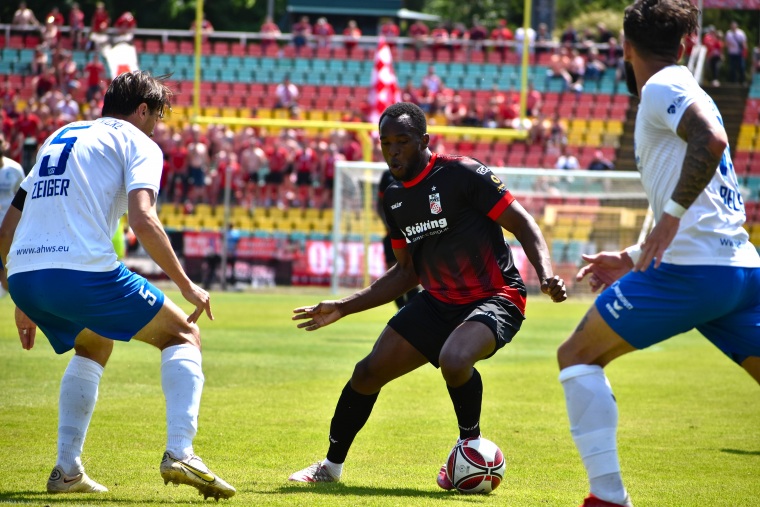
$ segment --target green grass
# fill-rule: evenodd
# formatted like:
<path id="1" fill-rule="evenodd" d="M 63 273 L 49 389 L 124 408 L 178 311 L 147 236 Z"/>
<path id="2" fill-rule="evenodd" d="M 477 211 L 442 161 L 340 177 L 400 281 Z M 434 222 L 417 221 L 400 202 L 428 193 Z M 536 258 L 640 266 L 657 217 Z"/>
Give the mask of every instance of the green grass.
<path id="1" fill-rule="evenodd" d="M 479 365 L 485 387 L 482 423 L 484 435 L 498 443 L 506 455 L 508 469 L 503 485 L 489 497 L 472 497 L 439 491 L 433 479 L 457 435 L 453 411 L 440 373 L 429 365 L 385 387 L 367 424 L 356 440 L 346 464 L 343 483 L 316 486 L 287 483 L 287 475 L 325 456 L 329 423 L 339 392 L 394 310 L 390 305 L 350 317 L 313 334 L 298 330 L 289 318 L 294 307 L 328 297 L 326 292 L 311 289 L 260 294 L 213 294 L 216 321 L 201 320 L 206 382 L 195 449 L 213 469 L 239 490 L 229 504 L 264 506 L 558 506 L 577 506 L 587 492 L 586 478 L 570 436 L 554 354 L 558 344 L 566 337 L 588 307 L 588 301 L 550 304 L 535 296 L 529 300 L 528 318 L 513 344 Z M 750 377 L 694 332 L 616 361 L 606 369 L 619 403 L 621 460 L 626 484 L 637 506 L 758 506 L 760 495 L 760 391 Z M 0 300 L 0 461 L 0 503 L 59 506 L 203 504 L 192 488 L 164 486 L 157 470 L 164 447 L 165 423 L 157 351 L 142 343 L 117 344 L 104 376 L 83 456 L 88 473 L 111 490 L 102 496 L 50 496 L 45 491 L 45 480 L 55 462 L 58 385 L 70 355 L 56 356 L 42 335 L 32 351 L 22 351 L 16 337 L 10 300 Z"/>

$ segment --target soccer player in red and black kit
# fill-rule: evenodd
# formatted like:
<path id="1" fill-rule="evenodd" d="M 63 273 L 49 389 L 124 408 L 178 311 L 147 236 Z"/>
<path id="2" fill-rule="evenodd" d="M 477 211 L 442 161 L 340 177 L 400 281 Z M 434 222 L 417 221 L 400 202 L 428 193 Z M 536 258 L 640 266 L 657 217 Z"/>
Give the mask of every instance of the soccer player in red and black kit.
<path id="1" fill-rule="evenodd" d="M 548 248 L 536 223 L 488 167 L 469 157 L 435 154 L 430 151 L 425 115 L 417 105 L 401 102 L 388 107 L 378 121 L 383 155 L 396 181 L 384 191 L 384 207 L 397 263 L 368 287 L 344 299 L 327 301 L 294 310 L 294 320 L 304 320 L 297 327 L 312 332 L 345 316 L 385 304 L 420 283 L 424 289 L 391 318 L 368 356 L 358 362 L 338 401 L 330 428 L 327 458 L 291 475 L 290 480 L 302 482 L 333 482 L 339 480 L 350 445 L 367 420 L 383 385 L 428 363 L 440 368 L 457 416 L 460 439 L 480 436 L 482 380 L 474 364 L 491 356 L 513 338 L 523 322 L 527 291 L 503 237 L 502 227 L 515 235 L 541 281 L 541 291 L 557 303 L 567 298 L 564 280 L 553 274 Z M 453 489 L 442 467 L 437 482 L 443 489 Z"/>

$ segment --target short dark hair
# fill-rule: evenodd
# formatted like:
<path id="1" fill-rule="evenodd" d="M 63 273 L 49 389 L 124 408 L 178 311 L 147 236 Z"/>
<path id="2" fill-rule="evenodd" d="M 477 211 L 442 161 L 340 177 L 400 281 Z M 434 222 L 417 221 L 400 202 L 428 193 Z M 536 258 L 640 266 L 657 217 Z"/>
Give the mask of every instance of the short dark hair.
<path id="1" fill-rule="evenodd" d="M 154 77 L 147 71 L 137 71 L 122 73 L 113 80 L 105 93 L 102 111 L 102 116 L 110 116 L 114 115 L 127 116 L 135 112 L 141 103 L 146 103 L 151 112 L 158 112 L 162 114 L 165 108 L 170 108 L 170 100 L 173 94 L 171 90 L 164 82 L 171 76 L 167 75 Z"/>
<path id="2" fill-rule="evenodd" d="M 625 9 L 623 25 L 625 38 L 631 42 L 637 50 L 648 56 L 656 56 L 665 57 L 674 61 L 678 60 L 678 53 L 683 37 L 697 31 L 698 27 L 698 8 L 689 0 L 637 0 Z"/>
<path id="3" fill-rule="evenodd" d="M 378 120 L 378 128 L 386 116 L 389 117 L 398 119 L 399 117 L 407 115 L 411 119 L 411 125 L 421 136 L 427 132 L 427 124 L 424 111 L 418 106 L 416 104 L 408 102 L 398 102 L 386 108 Z"/>

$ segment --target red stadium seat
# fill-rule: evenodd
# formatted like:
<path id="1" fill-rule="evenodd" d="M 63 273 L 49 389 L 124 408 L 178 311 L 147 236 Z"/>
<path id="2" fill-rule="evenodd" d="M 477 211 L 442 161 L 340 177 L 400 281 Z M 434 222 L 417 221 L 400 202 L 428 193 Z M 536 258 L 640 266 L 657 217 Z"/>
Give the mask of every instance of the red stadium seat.
<path id="1" fill-rule="evenodd" d="M 220 56 L 227 56 L 230 54 L 230 50 L 229 45 L 227 41 L 215 41 L 211 43 L 212 54 Z"/>
<path id="2" fill-rule="evenodd" d="M 40 45 L 41 41 L 40 37 L 36 35 L 27 35 L 24 39 L 24 46 L 27 48 L 35 48 Z"/>
<path id="3" fill-rule="evenodd" d="M 247 45 L 246 50 L 248 56 L 250 56 L 257 57 L 262 55 L 262 50 L 261 46 L 257 43 L 252 43 Z"/>
<path id="4" fill-rule="evenodd" d="M 14 48 L 19 49 L 24 48 L 24 40 L 23 36 L 19 35 L 11 35 L 10 38 L 8 46 L 10 48 Z"/>
<path id="5" fill-rule="evenodd" d="M 247 55 L 247 49 L 245 45 L 238 42 L 230 42 L 230 55 L 235 56 L 241 57 Z"/>
<path id="6" fill-rule="evenodd" d="M 146 39 L 145 42 L 145 51 L 149 53 L 161 53 L 161 44 L 159 40 L 153 39 Z"/>
<path id="7" fill-rule="evenodd" d="M 184 55 L 193 54 L 194 52 L 194 43 L 190 40 L 181 40 L 179 43 L 179 53 Z"/>
<path id="8" fill-rule="evenodd" d="M 179 51 L 179 44 L 177 40 L 168 39 L 162 43 L 162 49 L 163 53 L 168 54 L 177 54 Z"/>

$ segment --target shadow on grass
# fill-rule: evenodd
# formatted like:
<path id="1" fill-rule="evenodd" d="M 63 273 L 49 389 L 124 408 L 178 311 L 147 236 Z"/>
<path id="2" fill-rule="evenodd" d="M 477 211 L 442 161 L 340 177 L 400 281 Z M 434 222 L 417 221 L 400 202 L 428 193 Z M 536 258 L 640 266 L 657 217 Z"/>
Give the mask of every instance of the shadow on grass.
<path id="1" fill-rule="evenodd" d="M 740 449 L 728 449 L 724 448 L 720 450 L 722 451 L 721 452 L 732 454 L 740 455 L 755 456 L 760 456 L 760 451 L 751 451 Z"/>
<path id="2" fill-rule="evenodd" d="M 439 499 L 443 501 L 469 501 L 478 502 L 479 497 L 482 501 L 482 495 L 462 495 L 455 492 L 437 491 L 431 491 L 400 487 L 396 488 L 381 487 L 349 486 L 339 483 L 332 484 L 306 485 L 285 485 L 276 489 L 276 494 L 289 495 L 309 494 L 343 496 L 359 496 L 419 498 Z"/>
<path id="3" fill-rule="evenodd" d="M 79 507 L 95 507 L 112 504 L 117 505 L 121 504 L 138 505 L 168 504 L 177 505 L 178 501 L 174 498 L 161 499 L 153 497 L 142 499 L 131 496 L 127 497 L 117 496 L 111 493 L 65 494 L 61 495 L 51 494 L 44 491 L 18 491 L 16 492 L 0 492 L 0 504 L 5 503 L 22 505 L 26 504 L 38 506 L 42 505 L 47 506 L 62 504 L 75 505 Z M 191 496 L 188 503 L 197 503 L 202 505 L 202 497 Z"/>

